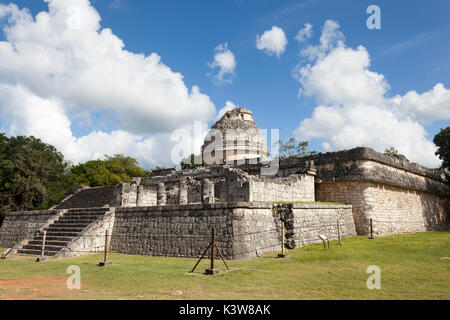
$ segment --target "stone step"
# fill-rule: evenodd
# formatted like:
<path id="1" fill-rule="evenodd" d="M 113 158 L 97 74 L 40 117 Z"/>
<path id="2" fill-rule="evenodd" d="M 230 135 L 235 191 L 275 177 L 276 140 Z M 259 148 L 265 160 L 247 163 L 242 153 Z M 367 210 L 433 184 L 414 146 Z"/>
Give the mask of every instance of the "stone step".
<path id="1" fill-rule="evenodd" d="M 20 249 L 16 252 L 19 254 L 35 255 L 40 256 L 41 254 L 41 250 L 29 249 Z M 59 251 L 47 251 L 46 249 L 45 254 L 47 256 L 52 256 L 56 255 Z"/>
<path id="2" fill-rule="evenodd" d="M 108 207 L 100 207 L 98 208 L 87 207 L 83 208 L 73 209 L 68 209 L 67 213 L 80 213 L 91 212 L 95 213 L 100 212 L 104 212 L 109 211 L 110 208 Z"/>
<path id="3" fill-rule="evenodd" d="M 51 232 L 47 232 L 47 238 L 56 237 L 77 237 L 79 234 L 79 232 L 61 231 L 49 231 Z"/>
<path id="4" fill-rule="evenodd" d="M 42 250 L 42 243 L 41 245 L 27 244 L 29 245 L 25 245 L 22 249 L 31 250 L 38 250 L 38 251 Z M 61 246 L 47 245 L 46 243 L 45 247 L 45 251 L 60 251 L 65 246 Z"/>
<path id="5" fill-rule="evenodd" d="M 99 219 L 99 217 L 82 217 L 78 218 L 72 217 L 66 217 L 68 218 L 58 220 L 56 223 L 61 224 L 80 223 L 91 223 Z"/>
<path id="6" fill-rule="evenodd" d="M 103 216 L 95 216 L 97 217 L 92 216 L 90 217 L 69 217 L 62 219 L 61 219 L 54 223 L 65 223 L 82 222 L 91 223 L 101 218 Z"/>
<path id="7" fill-rule="evenodd" d="M 46 237 L 46 241 L 53 241 L 62 242 L 66 242 L 66 243 L 71 241 L 77 236 L 55 236 L 47 235 Z M 37 241 L 41 243 L 42 243 L 43 237 L 42 235 L 35 237 L 34 239 L 30 241 Z"/>
<path id="8" fill-rule="evenodd" d="M 65 241 L 57 240 L 47 240 L 46 238 L 46 247 L 47 245 L 52 246 L 65 246 L 74 238 L 66 238 L 70 240 Z M 33 240 L 29 241 L 28 245 L 38 245 L 42 246 L 42 239 L 38 240 Z"/>
<path id="9" fill-rule="evenodd" d="M 73 222 L 71 223 L 59 223 L 51 225 L 47 230 L 53 229 L 68 228 L 84 228 L 93 222 L 81 223 L 83 222 Z"/>
<path id="10" fill-rule="evenodd" d="M 81 232 L 85 227 L 86 226 L 68 227 L 67 227 L 63 225 L 53 225 L 47 229 L 47 233 L 55 231 L 60 232 Z"/>
<path id="11" fill-rule="evenodd" d="M 109 212 L 107 211 L 84 211 L 82 212 L 68 212 L 63 216 L 66 217 L 82 217 L 91 216 L 96 217 L 105 215 L 106 212 Z"/>

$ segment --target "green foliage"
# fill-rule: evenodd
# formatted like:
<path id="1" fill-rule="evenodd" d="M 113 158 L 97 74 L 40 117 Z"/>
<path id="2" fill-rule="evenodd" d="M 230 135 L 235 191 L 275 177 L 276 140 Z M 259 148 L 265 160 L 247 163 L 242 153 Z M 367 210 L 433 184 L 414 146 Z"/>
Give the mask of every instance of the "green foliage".
<path id="1" fill-rule="evenodd" d="M 442 160 L 442 167 L 447 174 L 450 174 L 450 127 L 446 127 L 446 128 L 441 129 L 439 133 L 435 136 L 433 141 L 434 143 L 438 148 L 438 149 L 435 154 Z"/>
<path id="2" fill-rule="evenodd" d="M 308 145 L 309 147 L 309 142 L 307 141 L 303 141 L 299 142 L 294 138 L 290 138 L 288 141 L 284 142 L 280 140 L 274 144 L 279 144 L 279 152 L 280 156 L 287 156 L 298 155 L 303 156 L 312 155 L 318 153 L 315 151 L 307 151 Z"/>
<path id="3" fill-rule="evenodd" d="M 73 187 L 81 185 L 86 185 L 92 187 L 117 185 L 116 184 L 123 182 L 129 183 L 133 177 L 147 177 L 151 176 L 151 172 L 139 167 L 136 159 L 119 154 L 117 154 L 112 157 L 105 155 L 105 160 L 94 160 L 72 167 L 68 176 L 69 185 Z"/>
<path id="4" fill-rule="evenodd" d="M 400 155 L 398 150 L 392 146 L 390 147 L 385 149 L 384 154 L 385 155 L 391 156 L 394 157 L 399 157 L 399 155 Z"/>
<path id="5" fill-rule="evenodd" d="M 190 169 L 194 169 L 203 166 L 203 160 L 201 155 L 197 155 L 191 154 L 190 156 L 185 158 L 180 161 L 180 165 L 182 170 Z"/>
<path id="6" fill-rule="evenodd" d="M 28 137 L 21 136 L 8 138 L 4 135 L 0 133 L 0 212 L 39 209 L 47 208 L 59 202 L 65 194 L 67 186 L 65 177 L 68 167 L 68 163 L 64 161 L 63 155 L 52 146 L 41 141 L 32 136 Z"/>
<path id="7" fill-rule="evenodd" d="M 139 167 L 136 159 L 117 154 L 112 157 L 106 155 L 104 160 L 95 160 L 73 166 L 64 160 L 63 156 L 56 148 L 33 137 L 27 137 L 21 136 L 8 138 L 4 134 L 0 134 L 0 213 L 14 211 L 46 209 L 60 202 L 65 195 L 68 188 L 81 185 L 85 185 L 93 187 L 115 185 L 122 182 L 131 182 L 132 177 L 151 177 L 151 172 Z"/>

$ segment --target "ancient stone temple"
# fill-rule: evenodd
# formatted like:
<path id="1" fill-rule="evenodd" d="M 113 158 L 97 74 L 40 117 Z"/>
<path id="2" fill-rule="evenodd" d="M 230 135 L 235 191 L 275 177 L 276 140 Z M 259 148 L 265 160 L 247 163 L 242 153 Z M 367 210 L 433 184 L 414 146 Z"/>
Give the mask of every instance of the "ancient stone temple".
<path id="1" fill-rule="evenodd" d="M 205 163 L 210 164 L 223 164 L 232 161 L 247 159 L 265 158 L 269 156 L 269 151 L 265 141 L 257 125 L 253 120 L 253 114 L 250 110 L 243 108 L 235 108 L 225 113 L 223 117 L 212 126 L 211 130 L 205 139 L 202 149 L 202 153 Z"/>
<path id="2" fill-rule="evenodd" d="M 166 169 L 155 171 L 152 178 L 135 178 L 132 183 L 122 183 L 116 186 L 96 188 L 82 187 L 70 190 L 63 201 L 49 210 L 28 212 L 12 212 L 5 215 L 0 226 L 0 246 L 11 248 L 11 254 L 40 254 L 46 236 L 45 255 L 59 257 L 97 252 L 104 249 L 106 230 L 111 237 L 111 250 L 123 253 L 163 256 L 196 257 L 208 246 L 212 227 L 216 228 L 217 242 L 225 256 L 231 259 L 253 258 L 265 252 L 279 251 L 283 237 L 285 247 L 293 248 L 321 241 L 319 235 L 325 235 L 331 240 L 340 236 L 368 235 L 371 225 L 374 236 L 449 229 L 450 187 L 446 178 L 435 171 L 410 162 L 406 158 L 383 155 L 369 148 L 358 148 L 303 157 L 295 156 L 278 158 L 267 161 L 268 149 L 250 111 L 243 108 L 237 108 L 226 113 L 211 129 L 202 148 L 203 154 L 216 160 L 200 168 L 189 170 Z M 282 222 L 286 226 L 284 237 L 280 234 Z M 269 168 L 274 169 L 270 175 L 262 174 Z"/>

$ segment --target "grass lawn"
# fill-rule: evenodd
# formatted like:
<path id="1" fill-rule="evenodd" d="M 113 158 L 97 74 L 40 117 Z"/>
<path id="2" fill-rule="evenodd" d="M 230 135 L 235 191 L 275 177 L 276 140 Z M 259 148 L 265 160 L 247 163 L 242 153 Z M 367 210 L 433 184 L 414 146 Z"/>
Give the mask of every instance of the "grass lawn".
<path id="1" fill-rule="evenodd" d="M 102 258 L 101 254 L 36 263 L 33 259 L 17 256 L 0 261 L 0 299 L 450 299 L 450 231 L 389 236 L 372 240 L 363 237 L 343 238 L 344 245 L 340 246 L 333 240 L 331 251 L 324 251 L 321 244 L 311 245 L 290 251 L 288 259 L 276 259 L 276 253 L 267 254 L 259 258 L 243 261 L 229 261 L 232 270 L 214 277 L 201 274 L 209 266 L 207 261 L 202 262 L 193 274 L 189 273 L 197 259 L 177 258 L 164 258 L 117 254 L 110 254 L 113 266 L 102 268 L 95 266 Z M 66 289 L 67 268 L 71 265 L 78 265 L 81 271 L 81 290 Z M 365 284 L 369 276 L 366 272 L 369 265 L 378 265 L 381 270 L 381 290 L 369 290 Z M 222 267 L 221 261 L 217 261 L 216 265 Z"/>

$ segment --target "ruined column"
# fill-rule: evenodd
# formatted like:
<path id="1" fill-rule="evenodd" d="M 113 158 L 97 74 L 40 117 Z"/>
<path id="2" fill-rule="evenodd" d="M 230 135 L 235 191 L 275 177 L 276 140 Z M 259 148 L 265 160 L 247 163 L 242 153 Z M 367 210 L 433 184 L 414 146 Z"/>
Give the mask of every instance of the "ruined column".
<path id="1" fill-rule="evenodd" d="M 157 188 L 157 205 L 159 206 L 166 205 L 166 195 L 165 184 L 163 183 L 158 183 Z"/>
<path id="2" fill-rule="evenodd" d="M 144 187 L 143 185 L 139 185 L 137 186 L 137 190 L 136 205 L 137 207 L 145 205 L 144 204 Z"/>
<path id="3" fill-rule="evenodd" d="M 215 202 L 214 191 L 214 183 L 212 182 L 208 179 L 203 179 L 202 182 L 202 203 L 213 203 Z"/>
<path id="4" fill-rule="evenodd" d="M 188 193 L 187 182 L 186 178 L 182 178 L 180 181 L 179 185 L 178 200 L 179 205 L 189 204 L 188 203 Z"/>

